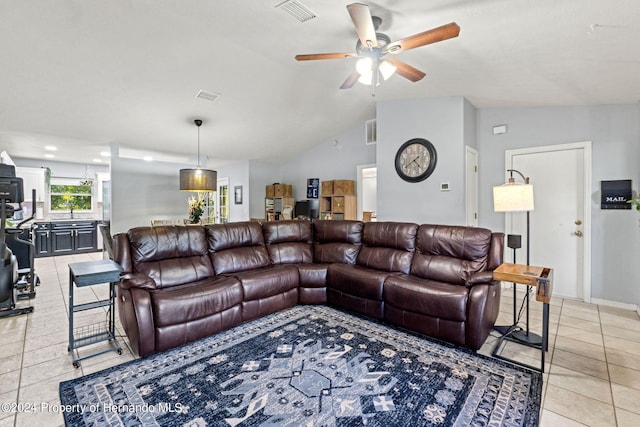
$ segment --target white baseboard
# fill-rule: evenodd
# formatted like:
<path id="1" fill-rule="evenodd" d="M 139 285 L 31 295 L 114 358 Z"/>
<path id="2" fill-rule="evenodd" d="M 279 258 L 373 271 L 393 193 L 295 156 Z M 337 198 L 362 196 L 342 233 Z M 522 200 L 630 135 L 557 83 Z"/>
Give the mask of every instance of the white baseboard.
<path id="1" fill-rule="evenodd" d="M 640 307 L 633 304 L 623 303 L 612 301 L 604 300 L 595 298 L 591 298 L 591 303 L 594 304 L 601 305 L 605 306 L 633 311 L 636 311 L 640 315 Z"/>

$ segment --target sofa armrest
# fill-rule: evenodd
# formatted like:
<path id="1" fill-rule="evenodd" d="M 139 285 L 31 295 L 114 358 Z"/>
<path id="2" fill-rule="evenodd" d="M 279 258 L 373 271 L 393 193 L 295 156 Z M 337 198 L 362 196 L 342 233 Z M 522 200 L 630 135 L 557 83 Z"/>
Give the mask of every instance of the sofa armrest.
<path id="1" fill-rule="evenodd" d="M 153 312 L 151 305 L 151 298 L 149 290 L 134 287 L 127 289 L 122 288 L 120 283 L 117 288 L 117 309 L 121 322 L 134 353 L 143 357 L 155 351 L 155 338 Z"/>
<path id="2" fill-rule="evenodd" d="M 474 350 L 478 350 L 482 346 L 493 327 L 498 316 L 500 304 L 501 287 L 496 280 L 488 284 L 479 284 L 469 288 L 469 296 L 467 312 L 466 341 L 467 346 Z"/>
<path id="3" fill-rule="evenodd" d="M 141 289 L 153 290 L 157 289 L 157 285 L 153 279 L 143 274 L 139 273 L 129 273 L 127 274 L 123 274 L 120 278 L 120 287 L 124 289 L 138 288 Z"/>
<path id="4" fill-rule="evenodd" d="M 466 286 L 470 287 L 479 284 L 491 284 L 493 280 L 493 271 L 484 271 L 472 273 L 470 277 L 466 282 Z"/>

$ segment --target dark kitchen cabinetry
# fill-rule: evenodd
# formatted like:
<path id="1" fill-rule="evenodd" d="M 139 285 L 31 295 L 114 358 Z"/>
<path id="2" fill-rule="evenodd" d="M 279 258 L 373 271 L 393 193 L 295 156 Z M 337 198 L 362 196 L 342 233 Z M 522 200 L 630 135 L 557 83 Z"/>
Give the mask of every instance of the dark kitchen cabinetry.
<path id="1" fill-rule="evenodd" d="M 49 228 L 49 223 L 36 223 L 33 230 L 35 237 L 34 244 L 35 242 L 35 251 L 34 256 L 38 257 L 51 256 L 51 247 L 49 235 L 50 235 Z"/>
<path id="2" fill-rule="evenodd" d="M 97 221 L 86 221 L 59 221 L 44 223 L 36 223 L 36 227 L 35 231 L 36 237 L 36 257 L 40 257 L 80 253 L 97 251 Z"/>

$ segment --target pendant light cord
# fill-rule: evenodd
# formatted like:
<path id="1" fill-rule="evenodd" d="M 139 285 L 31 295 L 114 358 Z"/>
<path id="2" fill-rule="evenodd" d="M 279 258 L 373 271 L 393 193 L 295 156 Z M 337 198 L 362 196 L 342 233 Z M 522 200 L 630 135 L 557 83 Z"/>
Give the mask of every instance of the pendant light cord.
<path id="1" fill-rule="evenodd" d="M 200 160 L 200 127 L 202 123 L 202 121 L 203 120 L 197 119 L 193 121 L 196 125 L 198 130 L 197 131 L 197 169 L 201 169 Z"/>

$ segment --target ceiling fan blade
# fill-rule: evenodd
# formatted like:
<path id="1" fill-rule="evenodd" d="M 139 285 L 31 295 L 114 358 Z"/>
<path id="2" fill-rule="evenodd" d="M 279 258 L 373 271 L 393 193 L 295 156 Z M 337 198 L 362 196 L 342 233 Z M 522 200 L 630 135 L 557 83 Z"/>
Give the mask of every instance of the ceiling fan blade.
<path id="1" fill-rule="evenodd" d="M 348 89 L 354 86 L 355 84 L 358 80 L 360 76 L 360 75 L 357 71 L 353 71 L 342 84 L 339 89 Z"/>
<path id="2" fill-rule="evenodd" d="M 313 60 L 336 59 L 341 59 L 345 58 L 358 56 L 357 53 L 335 53 L 313 54 L 305 54 L 295 55 L 295 59 L 299 61 Z"/>
<path id="3" fill-rule="evenodd" d="M 372 48 L 377 47 L 377 38 L 373 22 L 368 5 L 358 3 L 354 3 L 347 6 L 348 11 L 351 17 L 360 41 L 363 46 Z"/>
<path id="4" fill-rule="evenodd" d="M 387 60 L 393 64 L 396 68 L 396 72 L 403 77 L 415 83 L 425 77 L 425 73 L 419 70 L 404 62 L 398 60 L 394 58 L 387 58 Z"/>
<path id="5" fill-rule="evenodd" d="M 458 36 L 461 28 L 454 22 L 448 24 L 410 36 L 401 40 L 388 44 L 383 51 L 386 53 L 396 53 L 433 43 L 453 38 Z"/>

